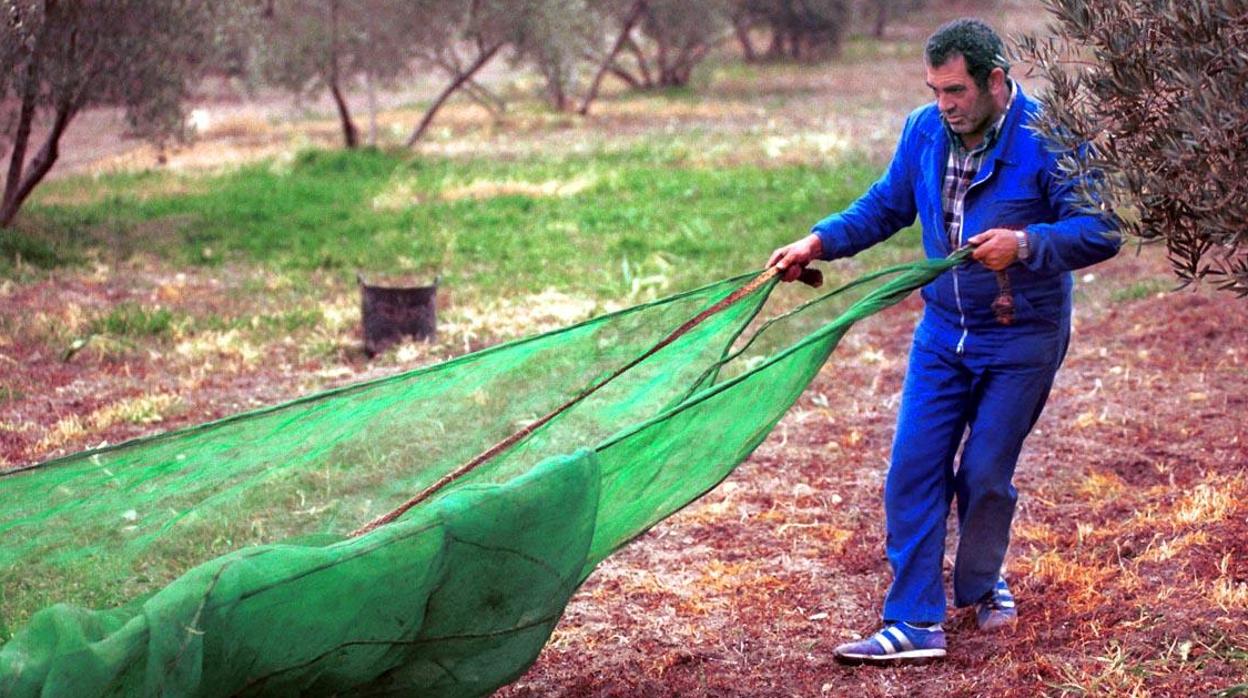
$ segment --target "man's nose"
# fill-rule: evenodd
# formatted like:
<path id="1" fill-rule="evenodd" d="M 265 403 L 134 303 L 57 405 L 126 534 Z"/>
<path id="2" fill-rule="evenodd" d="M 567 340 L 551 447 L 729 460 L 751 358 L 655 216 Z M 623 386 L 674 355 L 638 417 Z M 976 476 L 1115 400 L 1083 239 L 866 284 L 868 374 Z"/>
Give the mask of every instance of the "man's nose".
<path id="1" fill-rule="evenodd" d="M 950 112 L 954 105 L 953 101 L 948 94 L 940 94 L 937 99 L 938 109 L 943 113 Z"/>

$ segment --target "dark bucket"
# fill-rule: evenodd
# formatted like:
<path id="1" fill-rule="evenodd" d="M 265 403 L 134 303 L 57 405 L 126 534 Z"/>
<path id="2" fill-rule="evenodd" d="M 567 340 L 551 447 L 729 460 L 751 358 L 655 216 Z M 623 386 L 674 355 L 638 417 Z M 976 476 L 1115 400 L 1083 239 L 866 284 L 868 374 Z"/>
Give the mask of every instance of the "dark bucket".
<path id="1" fill-rule="evenodd" d="M 364 339 L 364 350 L 369 357 L 373 357 L 405 336 L 431 341 L 436 338 L 436 295 L 438 279 L 431 286 L 407 287 L 379 286 L 369 285 L 361 273 L 356 276 L 361 290 Z"/>

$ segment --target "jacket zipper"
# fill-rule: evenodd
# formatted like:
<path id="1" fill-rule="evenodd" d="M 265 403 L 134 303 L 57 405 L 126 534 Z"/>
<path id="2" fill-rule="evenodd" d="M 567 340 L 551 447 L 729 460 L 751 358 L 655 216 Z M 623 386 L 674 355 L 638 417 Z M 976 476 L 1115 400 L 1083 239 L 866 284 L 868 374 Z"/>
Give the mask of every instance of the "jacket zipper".
<path id="1" fill-rule="evenodd" d="M 968 330 L 960 293 L 957 268 L 953 269 L 953 277 L 955 296 L 955 300 L 959 311 L 960 319 L 960 323 L 962 326 L 962 332 L 955 349 L 956 353 L 961 356 L 964 352 L 964 345 L 968 334 Z"/>
<path id="2" fill-rule="evenodd" d="M 969 333 L 961 296 L 959 282 L 958 271 L 955 267 L 953 274 L 955 301 L 958 308 L 962 330 L 955 349 L 956 353 L 961 356 L 964 352 L 965 342 Z M 968 186 L 967 191 L 963 199 L 963 209 L 962 213 L 963 225 L 965 222 L 965 207 L 972 191 L 978 186 L 985 182 L 996 168 L 992 168 L 984 178 L 973 182 Z M 965 244 L 965 225 L 959 227 L 959 248 Z"/>

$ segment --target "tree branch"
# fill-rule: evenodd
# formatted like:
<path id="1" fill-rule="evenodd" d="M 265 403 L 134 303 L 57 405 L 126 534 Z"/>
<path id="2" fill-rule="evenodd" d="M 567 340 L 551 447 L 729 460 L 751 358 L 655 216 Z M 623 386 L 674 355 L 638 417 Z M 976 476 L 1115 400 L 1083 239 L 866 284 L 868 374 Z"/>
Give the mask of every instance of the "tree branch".
<path id="1" fill-rule="evenodd" d="M 466 71 L 457 75 L 451 83 L 439 94 L 407 141 L 406 146 L 410 148 L 424 135 L 436 114 L 450 97 L 468 81 L 497 54 L 504 44 L 499 42 L 482 53 Z"/>
<path id="2" fill-rule="evenodd" d="M 0 226 L 7 226 L 16 212 L 15 199 L 22 178 L 27 148 L 36 109 L 37 90 L 39 79 L 39 60 L 40 52 L 37 46 L 26 67 L 22 92 L 22 102 L 5 184 L 4 194 L 0 207 Z"/>
<path id="3" fill-rule="evenodd" d="M 330 22 L 331 26 L 328 86 L 337 108 L 343 133 L 346 148 L 353 149 L 358 146 L 358 130 L 354 123 L 347 103 L 340 87 L 339 71 L 338 20 L 338 0 L 330 0 Z"/>
<path id="4" fill-rule="evenodd" d="M 646 8 L 645 0 L 636 0 L 634 5 L 608 55 L 601 64 L 577 113 L 583 116 L 587 115 L 591 104 L 597 97 L 602 81 L 616 57 L 623 48 L 636 23 L 640 20 Z"/>
<path id="5" fill-rule="evenodd" d="M 40 150 L 32 161 L 29 169 L 22 178 L 21 184 L 11 197 L 6 189 L 6 198 L 0 209 L 0 228 L 9 226 L 22 204 L 34 189 L 43 179 L 55 163 L 59 155 L 59 142 L 69 122 L 77 112 L 76 108 L 67 100 L 58 104 L 52 126 Z"/>

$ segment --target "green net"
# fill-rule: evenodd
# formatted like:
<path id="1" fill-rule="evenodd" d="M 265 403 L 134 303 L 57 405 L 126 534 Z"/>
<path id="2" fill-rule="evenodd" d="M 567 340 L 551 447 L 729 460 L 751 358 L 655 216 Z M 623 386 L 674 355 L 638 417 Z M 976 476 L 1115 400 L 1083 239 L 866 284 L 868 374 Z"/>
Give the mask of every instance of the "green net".
<path id="1" fill-rule="evenodd" d="M 575 589 L 606 556 L 716 485 L 755 449 L 804 389 L 853 322 L 888 307 L 962 260 L 959 255 L 873 273 L 762 323 L 758 317 L 775 285 L 770 281 L 702 321 L 587 397 L 575 398 L 670 337 L 672 330 L 741 289 L 750 277 L 740 277 L 414 371 L 208 424 L 60 459 L 0 479 L 0 690 L 4 696 L 403 694 L 465 696 L 485 694 L 520 675 L 537 656 Z M 394 509 L 488 447 L 569 403 L 573 405 L 389 524 L 355 537 L 350 532 Z M 857 298 L 840 314 L 828 313 L 832 299 Z M 791 342 L 793 327 L 813 327 L 804 337 Z"/>

